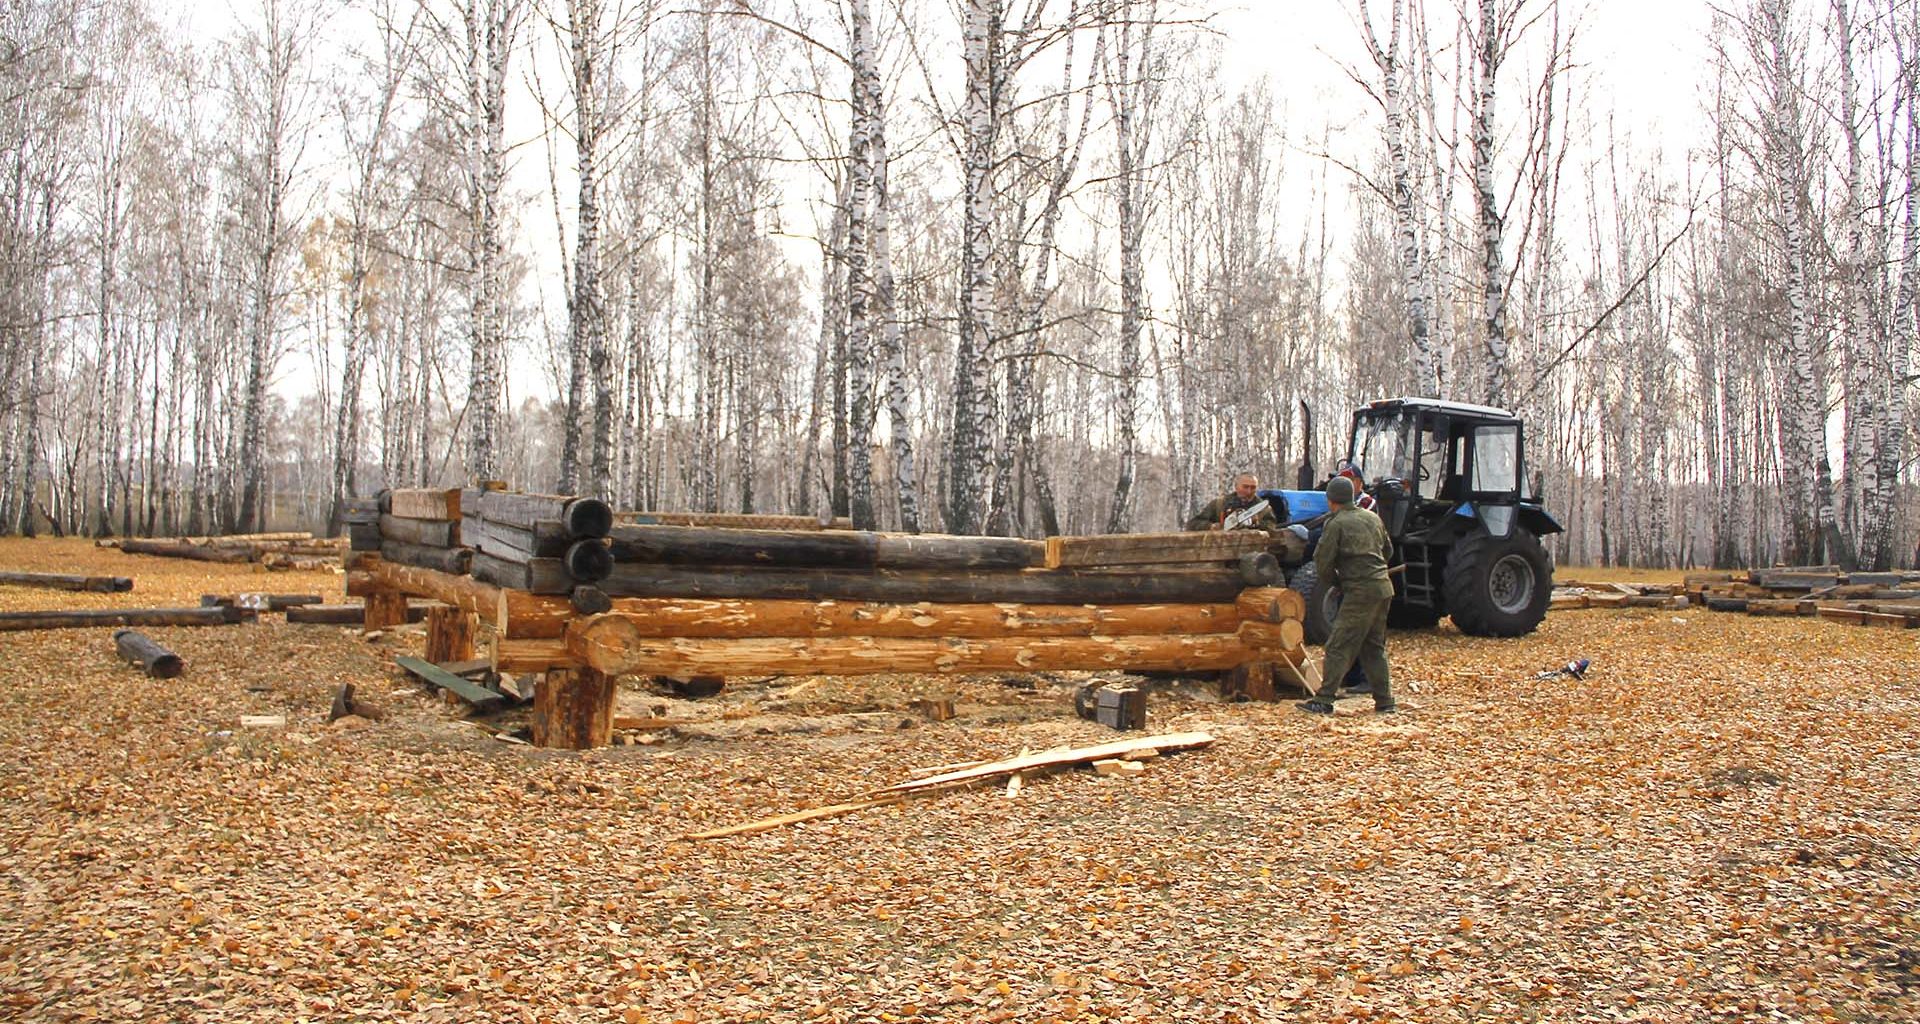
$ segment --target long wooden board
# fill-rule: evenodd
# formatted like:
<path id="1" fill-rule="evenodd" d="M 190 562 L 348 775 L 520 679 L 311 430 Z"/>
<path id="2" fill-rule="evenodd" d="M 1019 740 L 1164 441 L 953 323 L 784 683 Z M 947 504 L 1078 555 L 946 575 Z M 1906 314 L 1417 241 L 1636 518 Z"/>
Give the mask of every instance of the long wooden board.
<path id="1" fill-rule="evenodd" d="M 479 710 L 490 710 L 505 704 L 504 696 L 445 670 L 434 664 L 408 656 L 398 656 L 394 662 L 404 670 L 429 683 L 451 692 Z"/>
<path id="2" fill-rule="evenodd" d="M 1265 531 L 1238 530 L 1149 534 L 1126 534 L 1068 537 L 1051 537 L 1046 540 L 1046 568 L 1117 566 L 1151 564 L 1223 562 L 1237 560 L 1240 556 L 1267 551 L 1273 541 Z"/>
<path id="3" fill-rule="evenodd" d="M 1153 750 L 1162 754 L 1206 747 L 1216 742 L 1212 735 L 1204 732 L 1191 732 L 1142 736 L 1091 746 L 1030 754 L 896 784 L 885 788 L 881 793 L 909 793 L 1020 772 L 1079 764 Z"/>

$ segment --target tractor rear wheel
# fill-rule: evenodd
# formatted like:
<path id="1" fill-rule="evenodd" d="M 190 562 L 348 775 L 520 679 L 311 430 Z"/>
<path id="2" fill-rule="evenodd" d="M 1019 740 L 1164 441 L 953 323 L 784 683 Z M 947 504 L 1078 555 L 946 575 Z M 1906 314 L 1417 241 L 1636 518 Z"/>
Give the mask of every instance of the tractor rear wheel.
<path id="1" fill-rule="evenodd" d="M 1324 585 L 1319 581 L 1316 567 L 1310 561 L 1296 570 L 1289 582 L 1289 586 L 1300 593 L 1305 600 L 1305 612 L 1303 622 L 1306 640 L 1310 644 L 1323 645 L 1330 635 L 1332 624 L 1337 615 L 1341 600 L 1338 589 L 1330 584 Z"/>
<path id="2" fill-rule="evenodd" d="M 1446 605 L 1455 625 L 1468 635 L 1502 637 L 1520 636 L 1535 630 L 1544 618 L 1551 595 L 1551 568 L 1544 548 L 1533 534 L 1516 526 L 1506 538 L 1496 538 L 1482 531 L 1465 537 L 1455 546 L 1448 559 L 1444 579 Z"/>

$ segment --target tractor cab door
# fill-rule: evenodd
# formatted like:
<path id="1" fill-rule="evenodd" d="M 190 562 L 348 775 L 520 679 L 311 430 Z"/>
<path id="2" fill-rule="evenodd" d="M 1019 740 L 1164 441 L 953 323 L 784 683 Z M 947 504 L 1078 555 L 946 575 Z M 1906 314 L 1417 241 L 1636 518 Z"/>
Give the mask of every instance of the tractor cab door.
<path id="1" fill-rule="evenodd" d="M 1496 537 L 1505 537 L 1511 532 L 1523 477 L 1521 425 L 1515 422 L 1476 425 L 1471 432 L 1468 460 L 1470 467 L 1467 498 L 1474 504 L 1476 514 L 1489 533 Z"/>

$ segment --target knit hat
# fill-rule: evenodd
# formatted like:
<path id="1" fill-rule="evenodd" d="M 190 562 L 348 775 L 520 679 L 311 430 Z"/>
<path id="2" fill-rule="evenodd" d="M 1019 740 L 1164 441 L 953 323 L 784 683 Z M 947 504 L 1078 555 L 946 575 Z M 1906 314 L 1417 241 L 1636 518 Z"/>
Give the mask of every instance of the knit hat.
<path id="1" fill-rule="evenodd" d="M 1343 476 L 1336 476 L 1327 483 L 1325 491 L 1329 503 L 1345 506 L 1353 503 L 1355 495 L 1354 483 L 1350 478 Z"/>

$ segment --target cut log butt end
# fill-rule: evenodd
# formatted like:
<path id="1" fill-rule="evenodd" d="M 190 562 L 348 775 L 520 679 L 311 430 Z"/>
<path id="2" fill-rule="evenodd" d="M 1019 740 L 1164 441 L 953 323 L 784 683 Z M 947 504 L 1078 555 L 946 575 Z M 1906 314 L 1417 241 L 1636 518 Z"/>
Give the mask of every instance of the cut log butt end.
<path id="1" fill-rule="evenodd" d="M 140 632 L 130 629 L 115 630 L 113 635 L 118 655 L 123 659 L 142 668 L 145 674 L 153 678 L 177 678 L 184 673 L 184 662 L 177 654 L 163 647 Z"/>

